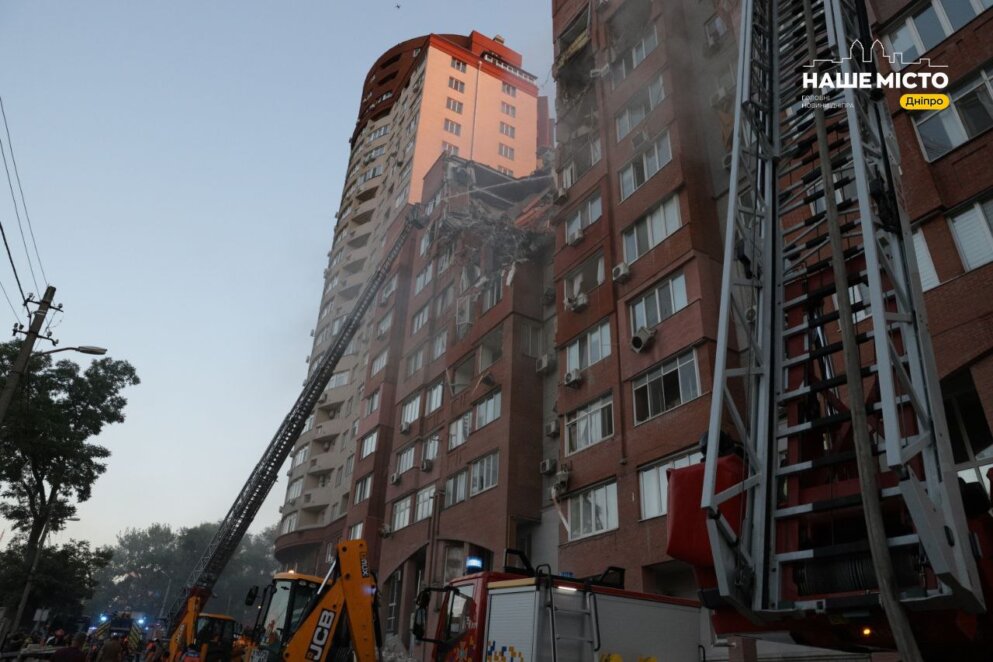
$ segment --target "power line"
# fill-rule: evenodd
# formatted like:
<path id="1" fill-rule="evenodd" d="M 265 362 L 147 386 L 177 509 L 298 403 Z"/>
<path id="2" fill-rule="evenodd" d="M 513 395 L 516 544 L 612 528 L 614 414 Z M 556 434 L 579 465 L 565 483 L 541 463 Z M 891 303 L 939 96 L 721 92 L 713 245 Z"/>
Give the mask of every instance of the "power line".
<path id="1" fill-rule="evenodd" d="M 14 207 L 15 215 L 29 267 L 30 274 L 35 286 L 36 291 L 40 289 L 37 282 L 34 271 L 31 256 L 27 246 L 22 224 L 16 196 L 13 187 L 13 182 L 7 160 L 6 156 L 6 152 L 3 148 L 3 142 L 0 138 L 0 148 L 7 177 L 10 194 Z M 13 152 L 10 140 L 9 127 L 6 122 L 5 112 L 0 103 L 0 113 L 3 117 L 6 132 L 8 139 L 8 145 L 11 149 L 11 159 L 13 162 Z"/>
<path id="2" fill-rule="evenodd" d="M 48 286 L 48 281 L 38 249 L 25 199 L 14 152 L 12 141 L 3 103 L 2 96 L 0 96 L 0 113 L 2 115 L 13 167 L 18 186 L 22 206 L 24 210 L 38 264 L 45 282 Z"/>
<path id="3" fill-rule="evenodd" d="M 12 268 L 19 292 L 20 292 L 23 305 L 27 306 L 27 298 L 24 292 L 9 246 L 6 233 L 1 222 L 0 223 L 0 236 L 2 239 L 10 264 Z"/>
<path id="4" fill-rule="evenodd" d="M 3 294 L 9 305 L 16 321 L 19 319 L 18 314 L 10 299 L 8 295 L 5 287 L 3 285 L 1 280 L 0 283 L 0 290 Z"/>

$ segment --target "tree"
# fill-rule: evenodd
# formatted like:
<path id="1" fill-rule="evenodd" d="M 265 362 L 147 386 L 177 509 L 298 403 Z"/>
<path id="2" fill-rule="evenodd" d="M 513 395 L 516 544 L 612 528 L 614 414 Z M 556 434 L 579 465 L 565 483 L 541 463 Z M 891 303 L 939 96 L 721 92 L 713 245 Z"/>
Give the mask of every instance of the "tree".
<path id="1" fill-rule="evenodd" d="M 113 560 L 99 575 L 101 584 L 89 604 L 93 613 L 120 611 L 127 609 L 157 615 L 164 605 L 167 610 L 179 596 L 190 574 L 218 527 L 218 523 L 203 523 L 174 532 L 168 525 L 154 524 L 144 529 L 129 529 L 118 535 Z M 224 612 L 246 623 L 254 619 L 254 611 L 242 603 L 250 586 L 266 584 L 278 568 L 272 554 L 276 532 L 274 525 L 259 534 L 246 534 L 234 556 L 214 586 L 214 593 L 208 611 Z"/>
<path id="2" fill-rule="evenodd" d="M 13 528 L 25 534 L 24 555 L 26 569 L 30 567 L 45 532 L 59 531 L 76 512 L 76 504 L 89 499 L 93 483 L 105 470 L 110 451 L 105 447 L 88 442 L 90 438 L 100 433 L 106 424 L 123 422 L 126 399 L 120 394 L 125 387 L 140 383 L 135 371 L 129 363 L 106 358 L 95 361 L 84 371 L 74 362 L 67 360 L 53 361 L 49 355 L 36 355 L 31 358 L 0 431 L 0 513 L 13 522 Z M 7 375 L 20 345 L 16 341 L 0 345 L 0 373 Z"/>
<path id="3" fill-rule="evenodd" d="M 110 562 L 112 551 L 108 548 L 91 549 L 89 542 L 72 540 L 60 546 L 44 548 L 41 552 L 26 613 L 33 613 L 36 608 L 44 607 L 50 609 L 52 617 L 65 623 L 70 622 L 82 614 L 84 602 L 91 598 L 97 585 L 97 573 Z M 0 553 L 0 605 L 10 612 L 14 611 L 20 598 L 25 578 L 28 573 L 24 540 L 21 536 Z"/>

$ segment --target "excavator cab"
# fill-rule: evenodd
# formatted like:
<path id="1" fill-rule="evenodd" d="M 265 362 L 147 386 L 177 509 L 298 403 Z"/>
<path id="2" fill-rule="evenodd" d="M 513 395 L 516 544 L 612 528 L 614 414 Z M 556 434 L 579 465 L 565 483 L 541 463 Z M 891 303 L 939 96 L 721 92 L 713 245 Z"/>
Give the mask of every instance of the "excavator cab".
<path id="1" fill-rule="evenodd" d="M 201 613 L 197 619 L 193 647 L 200 654 L 200 658 L 210 662 L 226 662 L 232 659 L 232 654 L 235 636 L 236 622 L 232 617 L 218 614 Z"/>
<path id="2" fill-rule="evenodd" d="M 271 585 L 264 592 L 263 604 L 260 606 L 261 616 L 256 626 L 255 639 L 256 647 L 252 657 L 253 662 L 274 661 L 282 660 L 282 651 L 308 612 L 312 602 L 322 582 L 320 577 L 291 572 L 276 573 Z"/>

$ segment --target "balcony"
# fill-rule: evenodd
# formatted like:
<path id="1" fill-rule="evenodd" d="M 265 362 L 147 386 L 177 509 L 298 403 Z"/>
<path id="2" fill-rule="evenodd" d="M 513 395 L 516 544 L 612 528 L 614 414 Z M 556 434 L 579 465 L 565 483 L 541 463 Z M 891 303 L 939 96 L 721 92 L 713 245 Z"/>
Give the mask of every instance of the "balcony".
<path id="1" fill-rule="evenodd" d="M 325 509 L 331 504 L 331 490 L 327 488 L 317 488 L 304 492 L 299 499 L 301 511 L 313 511 Z"/>

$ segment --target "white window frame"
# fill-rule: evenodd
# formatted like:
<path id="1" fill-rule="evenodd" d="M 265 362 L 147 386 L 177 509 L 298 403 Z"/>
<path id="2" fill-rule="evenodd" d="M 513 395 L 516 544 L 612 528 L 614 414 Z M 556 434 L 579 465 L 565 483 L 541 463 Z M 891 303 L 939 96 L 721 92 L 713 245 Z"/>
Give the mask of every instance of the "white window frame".
<path id="1" fill-rule="evenodd" d="M 426 437 L 423 443 L 422 456 L 422 460 L 436 460 L 440 444 L 440 432 L 434 432 Z"/>
<path id="2" fill-rule="evenodd" d="M 685 308 L 688 304 L 685 280 L 685 275 L 681 270 L 653 284 L 642 294 L 632 299 L 628 304 L 629 316 L 632 333 L 636 333 L 642 327 L 653 328 Z M 659 297 L 662 289 L 668 290 L 671 311 L 663 317 Z M 648 318 L 649 305 L 654 306 L 658 320 L 655 324 L 650 324 Z M 640 317 L 644 322 L 639 322 Z"/>
<path id="3" fill-rule="evenodd" d="M 451 450 L 460 446 L 466 443 L 472 430 L 472 410 L 469 410 L 458 417 L 449 424 L 449 428 L 448 449 Z"/>
<path id="4" fill-rule="evenodd" d="M 499 418 L 501 414 L 501 390 L 497 389 L 476 403 L 475 407 L 476 431 L 491 423 Z"/>
<path id="5" fill-rule="evenodd" d="M 411 518 L 412 508 L 412 500 L 411 495 L 394 501 L 392 512 L 392 530 L 397 531 L 409 526 Z"/>
<path id="6" fill-rule="evenodd" d="M 701 396 L 701 387 L 699 373 L 699 365 L 695 348 L 666 359 L 632 380 L 632 411 L 634 415 L 634 426 L 641 425 L 675 409 Z M 637 409 L 637 392 L 641 387 L 649 388 L 649 384 L 658 378 L 662 387 L 664 376 L 670 374 L 676 370 L 677 377 L 680 393 L 680 402 L 667 409 L 665 407 L 665 392 L 662 393 L 662 409 L 654 413 L 649 411 L 647 417 L 639 419 Z M 688 397 L 683 394 L 682 374 L 678 370 L 689 365 L 692 360 L 692 374 L 694 381 L 694 393 Z M 650 402 L 651 398 L 646 396 L 646 401 Z"/>
<path id="7" fill-rule="evenodd" d="M 468 496 L 468 469 L 463 469 L 446 478 L 445 489 L 445 496 L 444 507 L 448 508 L 465 501 Z"/>
<path id="8" fill-rule="evenodd" d="M 396 455 L 396 472 L 402 474 L 414 468 L 415 446 L 411 444 L 400 450 Z"/>
<path id="9" fill-rule="evenodd" d="M 358 504 L 370 498 L 373 478 L 373 474 L 369 474 L 356 481 L 355 486 L 354 498 L 353 503 Z"/>
<path id="10" fill-rule="evenodd" d="M 613 401 L 612 394 L 607 394 L 567 414 L 565 418 L 566 433 L 565 438 L 565 455 L 572 455 L 612 437 L 614 433 L 613 414 Z M 599 435 L 594 439 L 593 432 L 595 428 L 599 428 Z M 584 441 L 582 432 L 583 428 L 587 433 Z M 604 414 L 604 410 L 609 410 Z"/>
<path id="11" fill-rule="evenodd" d="M 630 197 L 646 183 L 672 161 L 672 148 L 669 130 L 667 129 L 653 140 L 651 145 L 628 163 L 618 172 L 620 201 L 623 201 Z M 643 180 L 637 183 L 637 171 L 636 164 L 640 161 Z M 631 187 L 626 193 L 625 180 L 629 172 Z"/>
<path id="12" fill-rule="evenodd" d="M 612 346 L 609 316 L 591 327 L 566 346 L 566 371 L 583 370 L 611 356 Z M 592 351 L 595 345 L 599 350 L 598 355 Z"/>
<path id="13" fill-rule="evenodd" d="M 579 231 L 585 229 L 597 221 L 602 217 L 602 199 L 599 189 L 582 202 L 567 219 L 565 224 L 567 241 L 576 236 Z"/>
<path id="14" fill-rule="evenodd" d="M 360 459 L 363 459 L 375 452 L 378 442 L 378 430 L 374 430 L 363 437 L 360 441 Z"/>
<path id="15" fill-rule="evenodd" d="M 959 83 L 946 94 L 949 98 L 949 106 L 941 110 L 913 113 L 913 124 L 923 156 L 927 162 L 934 162 L 974 139 L 990 131 L 992 127 L 987 127 L 974 135 L 970 136 L 958 110 L 958 100 L 979 88 L 985 88 L 986 94 L 993 100 L 993 67 L 987 67 L 979 72 L 976 76 Z M 935 116 L 942 116 L 942 121 L 949 120 L 953 129 L 958 132 L 962 140 L 952 145 L 948 150 L 932 155 L 928 151 L 920 130 L 920 126 Z"/>
<path id="16" fill-rule="evenodd" d="M 426 392 L 425 415 L 430 414 L 438 410 L 442 407 L 443 402 L 444 384 L 442 380 L 428 386 Z"/>
<path id="17" fill-rule="evenodd" d="M 625 261 L 630 265 L 645 255 L 682 227 L 680 205 L 680 197 L 678 193 L 662 200 L 636 221 L 622 231 L 622 245 Z M 647 239 L 647 246 L 642 249 L 638 237 L 638 230 L 641 225 L 645 226 L 645 235 Z M 636 254 L 632 254 L 629 242 L 633 240 Z"/>
<path id="18" fill-rule="evenodd" d="M 370 370 L 370 376 L 374 376 L 384 369 L 386 366 L 388 359 L 389 350 L 386 349 L 375 357 L 372 362 Z"/>
<path id="19" fill-rule="evenodd" d="M 433 507 L 433 501 L 437 487 L 433 484 L 417 492 L 415 502 L 415 514 L 414 521 L 418 522 L 428 518 L 432 515 Z"/>
<path id="20" fill-rule="evenodd" d="M 443 124 L 443 130 L 456 136 L 461 136 L 461 124 L 445 117 Z"/>
<path id="21" fill-rule="evenodd" d="M 988 199 L 976 201 L 968 207 L 948 216 L 948 224 L 964 269 L 970 271 L 990 263 L 993 259 L 993 214 L 987 214 L 984 207 L 989 206 L 993 211 L 993 197 Z M 964 223 L 966 219 L 973 219 L 978 225 L 974 230 L 975 236 L 966 241 L 961 238 L 962 231 L 957 223 Z M 985 242 L 985 253 L 976 254 L 976 248 L 981 240 Z"/>
<path id="22" fill-rule="evenodd" d="M 471 477 L 469 495 L 475 496 L 483 492 L 496 487 L 499 482 L 499 452 L 492 452 L 472 462 L 470 466 L 470 471 Z"/>
<path id="23" fill-rule="evenodd" d="M 420 418 L 421 394 L 419 391 L 417 394 L 405 400 L 402 406 L 401 417 L 401 424 L 406 423 L 412 423 L 416 421 Z"/>
<path id="24" fill-rule="evenodd" d="M 430 318 L 430 304 L 427 304 L 416 312 L 412 318 L 411 333 L 415 334 L 421 330 L 422 328 L 426 326 Z"/>
<path id="25" fill-rule="evenodd" d="M 566 515 L 568 536 L 570 541 L 586 538 L 608 532 L 618 528 L 618 516 L 617 485 L 616 480 L 593 486 L 569 497 Z M 602 523 L 598 526 L 595 517 L 595 510 L 598 506 L 604 509 Z M 589 513 L 589 526 L 586 528 L 584 521 L 587 509 L 591 509 Z"/>

